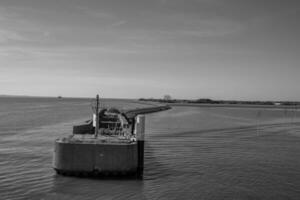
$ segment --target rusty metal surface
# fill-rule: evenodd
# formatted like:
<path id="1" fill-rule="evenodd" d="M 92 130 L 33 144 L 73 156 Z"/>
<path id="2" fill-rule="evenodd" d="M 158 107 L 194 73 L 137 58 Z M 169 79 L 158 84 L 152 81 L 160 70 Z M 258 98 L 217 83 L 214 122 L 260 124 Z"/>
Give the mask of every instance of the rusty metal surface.
<path id="1" fill-rule="evenodd" d="M 136 171 L 138 163 L 137 145 L 136 143 L 126 144 L 90 144 L 62 143 L 56 141 L 55 143 L 54 160 L 53 164 L 55 169 L 61 170 L 72 171 L 84 171 L 89 172 L 93 171 L 106 172 L 110 172 L 114 171 L 119 172 Z"/>

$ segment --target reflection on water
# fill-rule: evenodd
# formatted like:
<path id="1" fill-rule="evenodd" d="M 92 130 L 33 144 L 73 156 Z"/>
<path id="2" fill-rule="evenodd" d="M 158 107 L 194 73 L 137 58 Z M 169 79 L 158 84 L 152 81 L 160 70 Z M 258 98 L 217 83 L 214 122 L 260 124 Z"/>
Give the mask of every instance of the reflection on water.
<path id="1" fill-rule="evenodd" d="M 183 199 L 247 199 L 300 199 L 300 125 L 297 112 L 271 109 L 260 110 L 252 108 L 205 108 L 177 107 L 165 112 L 152 114 L 147 116 L 144 180 L 105 180 L 57 176 L 51 167 L 53 146 L 53 142 L 56 137 L 69 134 L 73 125 L 90 117 L 90 102 L 83 100 L 64 100 L 63 104 L 57 100 L 50 101 L 37 99 L 28 100 L 9 104 L 7 101 L 5 106 L 0 106 L 0 193 L 3 199 Z M 127 102 L 115 101 L 113 105 L 137 107 L 142 105 Z"/>

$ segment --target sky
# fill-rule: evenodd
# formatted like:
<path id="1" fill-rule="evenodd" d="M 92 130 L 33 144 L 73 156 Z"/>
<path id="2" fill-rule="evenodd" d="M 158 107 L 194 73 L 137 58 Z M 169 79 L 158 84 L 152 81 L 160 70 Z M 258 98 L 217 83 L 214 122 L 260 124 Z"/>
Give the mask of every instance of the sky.
<path id="1" fill-rule="evenodd" d="M 0 0 L 0 94 L 15 95 L 89 97 L 93 97 L 97 94 L 105 98 L 161 98 L 167 93 L 174 98 L 189 99 L 206 98 L 232 100 L 281 100 L 300 101 L 300 19 L 300 0 L 125 0 Z"/>

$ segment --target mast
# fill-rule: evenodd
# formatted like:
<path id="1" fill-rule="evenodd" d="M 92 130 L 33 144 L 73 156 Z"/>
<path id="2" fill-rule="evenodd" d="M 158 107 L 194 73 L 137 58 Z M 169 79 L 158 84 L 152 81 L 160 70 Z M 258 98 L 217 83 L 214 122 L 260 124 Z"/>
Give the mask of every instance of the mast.
<path id="1" fill-rule="evenodd" d="M 96 119 L 95 133 L 95 137 L 99 136 L 98 135 L 99 129 L 99 96 L 97 93 L 96 100 L 96 117 L 95 121 Z"/>

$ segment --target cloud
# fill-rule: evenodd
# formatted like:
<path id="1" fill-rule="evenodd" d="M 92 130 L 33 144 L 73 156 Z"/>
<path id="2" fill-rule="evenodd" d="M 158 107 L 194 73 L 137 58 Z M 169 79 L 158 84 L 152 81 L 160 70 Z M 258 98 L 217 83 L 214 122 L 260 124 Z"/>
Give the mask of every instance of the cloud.
<path id="1" fill-rule="evenodd" d="M 27 11 L 24 13 L 31 13 L 31 9 L 24 7 L 0 7 L 0 43 L 10 46 L 10 45 L 21 44 L 32 44 L 42 42 L 45 38 L 50 36 L 50 32 L 44 29 L 41 25 L 34 22 L 26 18 L 26 15 L 22 12 Z"/>
<path id="2" fill-rule="evenodd" d="M 10 30 L 0 30 L 0 43 L 11 41 L 11 40 L 16 41 L 30 41 L 29 39 L 23 36 L 17 32 Z"/>
<path id="3" fill-rule="evenodd" d="M 118 27 L 122 25 L 127 23 L 127 21 L 126 20 L 123 20 L 119 21 L 110 25 L 109 28 L 113 28 Z"/>
<path id="4" fill-rule="evenodd" d="M 216 19 L 206 19 L 204 20 L 200 20 L 194 23 L 192 27 L 189 27 L 185 29 L 183 26 L 183 28 L 176 31 L 174 32 L 183 35 L 190 36 L 203 37 L 215 37 L 222 36 L 230 34 L 238 33 L 239 32 L 245 28 L 245 26 L 238 22 L 232 20 Z"/>

